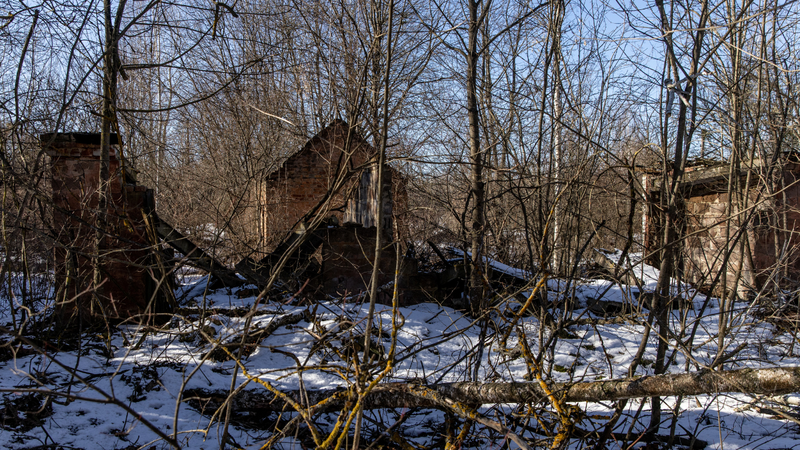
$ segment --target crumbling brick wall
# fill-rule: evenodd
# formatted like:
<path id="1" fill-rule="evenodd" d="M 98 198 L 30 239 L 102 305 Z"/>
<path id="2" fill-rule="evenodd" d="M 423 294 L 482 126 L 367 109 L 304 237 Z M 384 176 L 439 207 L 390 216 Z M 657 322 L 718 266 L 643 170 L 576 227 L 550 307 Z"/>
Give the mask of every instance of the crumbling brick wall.
<path id="1" fill-rule="evenodd" d="M 368 288 L 373 266 L 376 229 L 372 227 L 345 226 L 321 230 L 324 241 L 322 249 L 323 269 L 321 276 L 322 291 L 328 294 L 343 296 L 351 296 L 364 293 Z M 382 255 L 378 281 L 379 286 L 383 286 L 394 280 L 395 262 L 395 250 L 390 246 Z M 391 243 L 389 236 L 383 236 L 384 243 Z M 389 290 L 389 300 L 391 297 L 391 290 Z"/>
<path id="2" fill-rule="evenodd" d="M 363 299 L 368 291 L 373 269 L 376 231 L 375 227 L 366 228 L 354 224 L 324 229 L 316 231 L 323 237 L 322 254 L 323 264 L 321 273 L 317 281 L 317 292 L 326 295 Z M 404 257 L 401 253 L 399 266 L 397 258 L 398 242 L 393 242 L 389 233 L 385 232 L 382 237 L 384 245 L 377 278 L 378 288 L 377 303 L 391 305 L 396 290 L 398 306 L 406 306 L 429 298 L 424 294 L 417 272 L 416 260 Z M 396 279 L 398 284 L 396 289 L 394 283 Z"/>
<path id="3" fill-rule="evenodd" d="M 750 173 L 754 186 L 748 193 L 748 206 L 745 210 L 736 206 L 737 198 L 732 203 L 728 193 L 727 167 L 695 168 L 687 171 L 686 180 L 680 189 L 681 201 L 679 207 L 679 242 L 673 243 L 681 256 L 678 268 L 683 278 L 699 288 L 710 285 L 717 279 L 715 295 L 723 293 L 723 269 L 726 292 L 745 298 L 757 291 L 776 287 L 796 289 L 800 284 L 800 181 L 800 163 L 782 160 L 780 168 L 775 168 L 777 194 L 771 195 L 757 172 Z M 644 186 L 651 199 L 644 225 L 645 253 L 650 255 L 648 263 L 658 265 L 662 215 L 657 205 L 658 191 L 656 186 Z M 747 174 L 742 171 L 742 184 Z"/>
<path id="4" fill-rule="evenodd" d="M 704 195 L 695 195 L 686 199 L 683 210 L 685 226 L 683 233 L 686 237 L 682 244 L 683 256 L 682 265 L 684 277 L 697 285 L 709 285 L 720 275 L 729 245 L 728 232 L 732 238 L 738 233 L 738 227 L 732 227 L 727 231 L 728 204 L 729 196 L 727 192 L 711 192 Z M 743 295 L 747 285 L 753 284 L 753 270 L 748 260 L 739 250 L 740 246 L 735 245 L 727 260 L 726 284 L 732 288 L 735 282 L 734 277 L 739 265 L 743 263 L 739 289 Z M 718 287 L 717 294 L 722 291 Z M 741 238 L 747 239 L 746 235 Z"/>
<path id="5" fill-rule="evenodd" d="M 60 317 L 67 320 L 80 314 L 85 319 L 104 318 L 114 320 L 126 319 L 147 312 L 159 312 L 165 309 L 170 284 L 162 269 L 166 262 L 151 244 L 155 239 L 148 234 L 144 213 L 153 209 L 152 191 L 135 184 L 130 177 L 126 180 L 122 173 L 117 136 L 112 134 L 109 164 L 111 178 L 108 188 L 108 205 L 104 215 L 99 209 L 100 134 L 94 133 L 49 133 L 41 136 L 41 144 L 51 159 L 53 214 L 54 228 L 57 232 L 55 254 L 56 301 Z M 99 267 L 99 288 L 95 282 L 95 267 Z"/>
<path id="6" fill-rule="evenodd" d="M 262 227 L 265 231 L 265 252 L 272 252 L 293 231 L 298 231 L 298 223 L 308 212 L 315 212 L 325 218 L 334 217 L 341 227 L 334 227 L 331 221 L 315 232 L 322 240 L 320 255 L 321 272 L 312 283 L 312 289 L 322 295 L 356 295 L 367 290 L 372 270 L 376 226 L 380 225 L 387 247 L 383 253 L 380 270 L 379 285 L 386 285 L 395 278 L 396 245 L 392 244 L 407 234 L 398 231 L 405 225 L 395 206 L 406 207 L 405 181 L 400 174 L 387 165 L 382 176 L 383 194 L 380 203 L 377 198 L 378 175 L 374 149 L 343 121 L 336 121 L 323 130 L 283 163 L 280 168 L 268 176 L 264 193 Z M 322 203 L 336 182 L 341 182 L 341 187 L 326 205 Z M 391 302 L 391 288 L 378 301 Z M 376 220 L 379 204 L 384 214 L 381 225 Z"/>
<path id="7" fill-rule="evenodd" d="M 793 160 L 785 163 L 780 173 L 775 196 L 770 197 L 762 194 L 755 209 L 750 229 L 750 234 L 753 241 L 753 263 L 757 286 L 764 286 L 770 278 L 774 278 L 782 288 L 796 289 L 800 288 L 800 164 Z M 756 197 L 755 193 L 751 196 Z"/>

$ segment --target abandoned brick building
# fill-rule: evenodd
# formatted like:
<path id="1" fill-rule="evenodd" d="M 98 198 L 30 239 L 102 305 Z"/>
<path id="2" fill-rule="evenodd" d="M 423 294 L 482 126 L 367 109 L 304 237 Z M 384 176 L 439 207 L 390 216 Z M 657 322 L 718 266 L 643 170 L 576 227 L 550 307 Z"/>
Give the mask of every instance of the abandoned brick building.
<path id="1" fill-rule="evenodd" d="M 133 175 L 124 168 L 117 137 L 113 136 L 109 156 L 110 181 L 108 206 L 101 212 L 99 203 L 100 133 L 49 133 L 41 136 L 41 144 L 51 159 L 54 217 L 57 233 L 55 250 L 57 302 L 61 317 L 100 317 L 122 320 L 148 313 L 167 312 L 174 303 L 168 274 L 172 259 L 161 246 L 167 244 L 181 252 L 182 261 L 209 272 L 222 284 L 231 287 L 250 282 L 264 286 L 273 268 L 293 242 L 305 242 L 289 256 L 291 261 L 280 275 L 286 286 L 306 284 L 314 295 L 352 295 L 366 290 L 372 270 L 376 233 L 380 229 L 387 244 L 379 272 L 379 284 L 384 285 L 394 280 L 397 244 L 402 229 L 395 205 L 405 205 L 403 178 L 389 166 L 384 167 L 382 200 L 377 200 L 378 173 L 374 149 L 343 121 L 336 121 L 323 130 L 267 177 L 262 195 L 266 207 L 260 221 L 268 242 L 267 256 L 256 261 L 246 258 L 235 265 L 239 274 L 219 263 L 157 216 L 151 190 L 137 184 Z M 382 224 L 376 223 L 379 206 L 384 212 Z M 404 273 L 415 274 L 415 266 L 407 266 Z M 389 291 L 383 295 L 385 301 L 392 297 Z"/>
<path id="2" fill-rule="evenodd" d="M 280 167 L 267 176 L 263 197 L 262 228 L 268 252 L 272 251 L 294 233 L 302 233 L 315 218 L 325 219 L 324 225 L 315 231 L 321 247 L 317 256 L 321 265 L 317 289 L 325 293 L 352 294 L 366 289 L 372 268 L 376 227 L 382 231 L 385 243 L 392 242 L 402 235 L 403 222 L 400 211 L 405 204 L 405 194 L 403 178 L 396 170 L 385 164 L 383 174 L 383 193 L 381 201 L 377 200 L 378 172 L 375 149 L 368 144 L 356 130 L 343 121 L 337 120 L 330 124 L 284 161 Z M 384 284 L 393 279 L 396 257 L 394 248 L 387 248 L 382 259 L 379 283 Z M 384 208 L 382 224 L 376 224 L 378 207 Z"/>
<path id="3" fill-rule="evenodd" d="M 56 226 L 55 267 L 57 311 L 64 320 L 80 313 L 83 318 L 100 317 L 111 319 L 122 319 L 148 312 L 160 312 L 166 308 L 171 289 L 164 268 L 166 256 L 160 253 L 153 244 L 154 238 L 149 231 L 145 217 L 154 208 L 152 191 L 137 185 L 131 171 L 124 171 L 119 154 L 119 142 L 116 134 L 112 134 L 109 155 L 109 180 L 107 208 L 101 212 L 99 202 L 101 137 L 99 133 L 49 133 L 41 136 L 41 145 L 51 159 L 51 174 L 53 206 L 53 221 Z"/>
<path id="4" fill-rule="evenodd" d="M 800 284 L 800 161 L 797 154 L 786 154 L 775 163 L 763 164 L 756 159 L 748 168 L 741 168 L 732 183 L 728 164 L 697 164 L 687 168 L 679 188 L 678 238 L 679 272 L 683 278 L 698 287 L 709 286 L 717 279 L 714 292 L 718 295 L 722 293 L 723 280 L 727 292 L 745 298 L 765 289 L 782 288 L 798 289 Z M 658 266 L 663 216 L 659 204 L 661 181 L 659 174 L 652 173 L 643 176 L 643 185 L 649 198 L 648 207 L 644 215 L 644 249 L 650 264 Z M 735 194 L 745 189 L 746 195 Z M 732 190 L 728 186 L 740 186 Z"/>
<path id="5" fill-rule="evenodd" d="M 366 228 L 374 227 L 377 210 L 376 191 L 377 165 L 374 161 L 376 152 L 361 136 L 358 132 L 343 121 L 337 120 L 326 127 L 285 160 L 279 168 L 268 174 L 263 195 L 262 227 L 268 247 L 275 245 L 289 233 L 301 225 L 301 219 L 305 218 L 309 221 L 318 214 L 326 218 L 335 217 L 338 224 L 358 224 Z M 395 197 L 402 197 L 402 176 L 388 165 L 384 169 L 384 190 L 382 203 L 384 210 L 384 221 L 381 228 L 393 235 L 395 231 L 393 219 L 396 214 Z M 333 193 L 328 202 L 323 202 L 329 192 Z"/>

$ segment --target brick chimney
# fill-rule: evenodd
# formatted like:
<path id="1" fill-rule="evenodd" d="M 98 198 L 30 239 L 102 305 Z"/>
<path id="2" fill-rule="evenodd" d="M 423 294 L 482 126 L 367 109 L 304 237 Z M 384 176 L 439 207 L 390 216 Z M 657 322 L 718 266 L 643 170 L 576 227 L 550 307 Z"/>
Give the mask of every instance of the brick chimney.
<path id="1" fill-rule="evenodd" d="M 113 321 L 142 318 L 144 314 L 167 312 L 171 293 L 171 283 L 165 273 L 166 256 L 159 250 L 153 234 L 148 231 L 146 216 L 154 207 L 152 191 L 136 184 L 132 175 L 123 174 L 117 135 L 112 134 L 109 163 L 110 181 L 108 188 L 108 203 L 105 213 L 105 223 L 101 223 L 98 198 L 100 163 L 100 133 L 48 133 L 40 137 L 42 148 L 51 159 L 53 222 L 56 238 L 55 256 L 56 308 L 60 319 L 68 322 L 77 317 L 88 320 L 107 319 Z M 99 269 L 95 272 L 95 260 Z"/>

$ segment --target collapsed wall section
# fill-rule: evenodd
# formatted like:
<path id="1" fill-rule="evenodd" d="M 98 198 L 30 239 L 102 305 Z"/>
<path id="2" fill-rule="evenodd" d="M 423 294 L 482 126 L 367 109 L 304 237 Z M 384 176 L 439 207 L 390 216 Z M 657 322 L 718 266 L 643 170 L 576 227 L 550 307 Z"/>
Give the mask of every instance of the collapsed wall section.
<path id="1" fill-rule="evenodd" d="M 673 243 L 680 275 L 703 291 L 713 286 L 715 296 L 724 292 L 744 299 L 764 290 L 783 289 L 795 290 L 800 284 L 800 164 L 785 155 L 778 163 L 766 165 L 754 160 L 752 167 L 739 170 L 732 180 L 727 165 L 689 168 L 678 188 L 677 217 L 678 240 Z M 643 187 L 648 199 L 643 227 L 646 261 L 657 267 L 660 263 L 660 252 L 663 236 L 664 206 L 660 204 L 662 178 L 648 175 L 643 179 Z"/>

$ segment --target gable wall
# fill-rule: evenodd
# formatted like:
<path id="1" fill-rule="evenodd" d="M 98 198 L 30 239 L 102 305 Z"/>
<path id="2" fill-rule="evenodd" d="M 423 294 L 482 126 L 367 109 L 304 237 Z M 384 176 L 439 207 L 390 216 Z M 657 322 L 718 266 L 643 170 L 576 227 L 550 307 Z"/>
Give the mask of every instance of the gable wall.
<path id="1" fill-rule="evenodd" d="M 347 139 L 348 126 L 341 121 L 330 126 L 313 139 L 300 151 L 291 157 L 275 172 L 268 177 L 265 183 L 262 222 L 264 232 L 265 250 L 269 251 L 291 231 L 305 214 L 317 207 L 336 180 L 336 176 L 342 167 L 346 167 L 345 176 L 350 178 L 345 185 L 333 198 L 327 210 L 322 212 L 323 217 L 335 216 L 341 224 L 347 199 L 357 180 L 353 176 L 353 169 L 365 163 L 370 155 L 371 148 L 359 137 L 352 138 L 351 149 L 348 153 L 344 153 Z"/>

